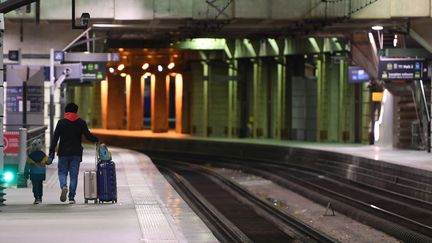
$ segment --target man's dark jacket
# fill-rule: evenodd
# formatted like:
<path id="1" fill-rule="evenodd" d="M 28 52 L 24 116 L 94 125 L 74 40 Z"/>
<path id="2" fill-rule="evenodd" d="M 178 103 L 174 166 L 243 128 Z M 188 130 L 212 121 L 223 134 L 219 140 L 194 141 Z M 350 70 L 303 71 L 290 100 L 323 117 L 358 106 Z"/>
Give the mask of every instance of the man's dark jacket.
<path id="1" fill-rule="evenodd" d="M 54 133 L 53 139 L 51 144 L 49 153 L 50 157 L 54 157 L 55 148 L 59 139 L 60 140 L 57 152 L 58 156 L 82 156 L 83 150 L 81 143 L 82 134 L 86 139 L 92 142 L 98 142 L 98 139 L 94 136 L 90 132 L 85 121 L 80 118 L 76 113 L 69 112 L 65 114 L 65 118 L 59 120 L 56 126 Z"/>

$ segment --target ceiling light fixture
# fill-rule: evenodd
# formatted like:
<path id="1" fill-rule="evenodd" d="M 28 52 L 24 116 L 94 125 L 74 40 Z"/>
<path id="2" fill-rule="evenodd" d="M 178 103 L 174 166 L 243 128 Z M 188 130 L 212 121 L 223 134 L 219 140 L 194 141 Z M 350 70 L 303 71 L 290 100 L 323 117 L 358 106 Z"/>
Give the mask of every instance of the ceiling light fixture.
<path id="1" fill-rule="evenodd" d="M 373 29 L 371 30 L 379 31 L 383 30 L 383 26 L 379 25 L 376 25 L 371 27 Z"/>

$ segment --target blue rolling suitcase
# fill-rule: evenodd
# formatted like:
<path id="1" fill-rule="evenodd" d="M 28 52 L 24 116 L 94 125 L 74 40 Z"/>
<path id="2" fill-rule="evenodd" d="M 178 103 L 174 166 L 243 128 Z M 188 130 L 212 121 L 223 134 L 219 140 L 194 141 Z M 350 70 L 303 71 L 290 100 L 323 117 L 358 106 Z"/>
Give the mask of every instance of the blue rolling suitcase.
<path id="1" fill-rule="evenodd" d="M 109 161 L 100 160 L 97 164 L 97 185 L 98 189 L 97 191 L 98 195 L 99 203 L 108 202 L 117 203 L 117 195 L 116 174 L 116 170 L 114 161 L 108 160 Z"/>

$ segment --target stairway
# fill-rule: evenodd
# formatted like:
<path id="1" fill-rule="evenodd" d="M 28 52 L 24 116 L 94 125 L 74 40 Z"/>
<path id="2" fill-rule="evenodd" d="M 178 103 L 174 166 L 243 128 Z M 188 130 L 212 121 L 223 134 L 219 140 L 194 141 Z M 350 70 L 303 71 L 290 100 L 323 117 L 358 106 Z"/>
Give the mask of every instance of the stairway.
<path id="1" fill-rule="evenodd" d="M 421 141 L 420 137 L 415 134 L 419 134 L 419 123 L 417 118 L 416 107 L 412 97 L 411 91 L 406 91 L 405 93 L 398 97 L 396 112 L 396 122 L 395 126 L 396 142 L 395 147 L 399 148 L 412 149 L 416 149 L 416 147 L 420 145 Z"/>
<path id="2" fill-rule="evenodd" d="M 426 140 L 425 131 L 427 123 L 425 122 L 425 118 L 419 97 L 419 92 L 414 92 L 415 98 L 417 101 L 414 100 L 413 95 L 413 90 L 416 86 L 409 84 L 398 85 L 394 84 L 387 84 L 386 87 L 395 97 L 396 103 L 395 124 L 394 128 L 395 140 L 394 147 L 402 149 L 420 149 L 422 150 L 426 148 L 425 144 Z M 429 109 L 431 104 L 430 101 L 430 84 L 425 85 L 425 93 Z"/>

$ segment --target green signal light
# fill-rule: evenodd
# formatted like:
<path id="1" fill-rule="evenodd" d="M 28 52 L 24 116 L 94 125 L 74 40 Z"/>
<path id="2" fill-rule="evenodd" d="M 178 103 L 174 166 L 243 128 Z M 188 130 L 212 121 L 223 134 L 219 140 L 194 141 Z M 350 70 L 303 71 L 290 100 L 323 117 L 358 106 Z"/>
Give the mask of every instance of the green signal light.
<path id="1" fill-rule="evenodd" d="M 3 177 L 3 178 L 6 183 L 11 182 L 12 182 L 14 178 L 14 174 L 11 172 L 4 172 Z"/>

